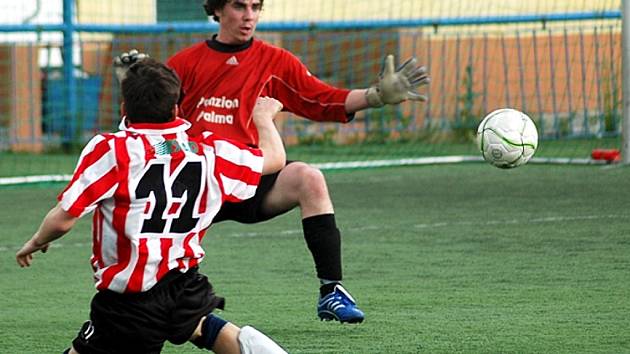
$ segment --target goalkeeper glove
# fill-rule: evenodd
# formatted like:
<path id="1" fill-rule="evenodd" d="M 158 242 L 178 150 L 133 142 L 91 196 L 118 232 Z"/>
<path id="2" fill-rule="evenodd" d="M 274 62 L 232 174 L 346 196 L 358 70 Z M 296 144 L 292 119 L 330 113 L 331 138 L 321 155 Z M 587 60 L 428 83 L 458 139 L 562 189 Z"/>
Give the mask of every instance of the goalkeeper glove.
<path id="1" fill-rule="evenodd" d="M 139 51 L 135 49 L 133 49 L 128 52 L 123 53 L 120 55 L 114 58 L 114 71 L 119 83 L 122 83 L 130 66 L 135 63 L 149 57 L 148 54 L 137 52 Z"/>
<path id="2" fill-rule="evenodd" d="M 377 84 L 369 88 L 366 92 L 366 98 L 370 107 L 381 107 L 386 104 L 395 104 L 400 103 L 406 100 L 421 101 L 427 101 L 427 97 L 412 91 L 419 86 L 428 84 L 430 81 L 427 71 L 425 67 L 416 67 L 416 58 L 409 59 L 396 70 L 394 68 L 394 56 L 390 54 L 386 58 L 383 70 L 379 76 L 379 80 Z"/>

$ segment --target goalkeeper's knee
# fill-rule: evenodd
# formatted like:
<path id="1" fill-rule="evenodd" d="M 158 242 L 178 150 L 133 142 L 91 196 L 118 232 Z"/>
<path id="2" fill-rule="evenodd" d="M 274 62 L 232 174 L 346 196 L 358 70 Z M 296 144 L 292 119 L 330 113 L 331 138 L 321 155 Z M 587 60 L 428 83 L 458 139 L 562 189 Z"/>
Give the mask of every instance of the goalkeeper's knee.
<path id="1" fill-rule="evenodd" d="M 243 326 L 239 333 L 238 338 L 241 354 L 285 354 L 288 353 L 271 339 L 251 326 Z"/>

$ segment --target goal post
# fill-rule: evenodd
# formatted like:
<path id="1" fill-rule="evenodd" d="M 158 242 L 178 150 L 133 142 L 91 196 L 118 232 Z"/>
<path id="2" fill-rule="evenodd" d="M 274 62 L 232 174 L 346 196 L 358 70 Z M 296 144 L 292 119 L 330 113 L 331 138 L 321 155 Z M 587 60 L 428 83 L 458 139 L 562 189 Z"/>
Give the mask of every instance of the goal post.
<path id="1" fill-rule="evenodd" d="M 624 164 L 630 164 L 630 0 L 622 0 L 622 46 L 623 50 L 622 59 L 623 72 L 622 76 L 623 88 L 623 106 L 622 139 L 622 160 Z"/>

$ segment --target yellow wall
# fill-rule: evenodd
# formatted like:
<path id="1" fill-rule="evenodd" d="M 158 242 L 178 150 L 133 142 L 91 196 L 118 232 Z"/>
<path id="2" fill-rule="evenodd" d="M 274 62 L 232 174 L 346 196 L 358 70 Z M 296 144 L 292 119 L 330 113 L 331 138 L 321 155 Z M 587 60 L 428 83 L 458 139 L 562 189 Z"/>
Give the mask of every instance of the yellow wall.
<path id="1" fill-rule="evenodd" d="M 265 0 L 265 7 L 261 21 L 308 21 L 400 19 L 430 17 L 449 17 L 468 16 L 479 17 L 499 15 L 516 15 L 542 13 L 557 13 L 620 10 L 622 0 L 422 0 Z M 153 23 L 156 19 L 156 0 L 77 0 L 77 7 L 80 23 Z M 181 6 L 197 6 L 200 1 L 182 1 Z"/>
<path id="2" fill-rule="evenodd" d="M 117 0 L 98 1 L 90 0 L 78 0 L 77 7 L 78 18 L 81 23 L 95 23 L 99 24 L 110 23 L 124 24 L 131 23 L 135 24 L 150 23 L 155 23 L 156 19 L 156 7 L 155 0 L 135 0 L 131 1 Z"/>
<path id="3" fill-rule="evenodd" d="M 474 0 L 329 0 L 265 0 L 265 8 L 263 14 L 263 20 L 272 21 L 311 21 L 352 19 L 356 20 L 431 17 L 510 15 L 515 15 L 533 13 L 599 11 L 619 10 L 621 6 L 621 0 Z"/>

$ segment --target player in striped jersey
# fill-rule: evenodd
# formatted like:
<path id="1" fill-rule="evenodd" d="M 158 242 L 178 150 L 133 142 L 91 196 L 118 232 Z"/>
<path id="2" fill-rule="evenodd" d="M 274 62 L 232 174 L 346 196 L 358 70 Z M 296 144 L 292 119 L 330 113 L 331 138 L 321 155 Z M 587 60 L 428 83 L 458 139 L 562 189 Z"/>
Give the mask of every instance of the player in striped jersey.
<path id="1" fill-rule="evenodd" d="M 385 68 L 376 85 L 367 89 L 342 89 L 326 84 L 310 73 L 306 66 L 292 53 L 255 38 L 254 35 L 264 0 L 205 0 L 205 13 L 219 23 L 219 31 L 209 39 L 182 50 L 170 58 L 167 63 L 182 79 L 181 115 L 192 123 L 191 134 L 211 131 L 253 146 L 258 143 L 257 133 L 250 123 L 252 109 L 258 96 L 274 97 L 283 103 L 284 110 L 315 121 L 350 122 L 357 111 L 371 107 L 380 107 L 386 104 L 396 104 L 408 100 L 425 101 L 426 97 L 415 92 L 414 88 L 429 83 L 425 67 L 417 67 L 413 58 L 394 70 L 394 56 L 387 56 Z M 242 203 L 226 203 L 213 221 L 233 220 L 244 223 L 256 223 L 270 219 L 296 207 L 300 207 L 304 238 L 313 258 L 320 283 L 320 296 L 317 306 L 317 314 L 321 319 L 352 323 L 363 322 L 364 315 L 354 300 L 341 284 L 342 277 L 341 238 L 325 178 L 319 170 L 303 162 L 294 161 L 277 173 L 264 176 L 255 196 Z M 124 69 L 123 63 L 141 59 L 143 55 L 134 51 L 117 58 L 118 68 Z"/>
<path id="2" fill-rule="evenodd" d="M 216 308 L 223 308 L 223 299 L 215 295 L 206 277 L 198 272 L 198 265 L 205 255 L 201 243 L 205 233 L 222 204 L 227 201 L 236 202 L 250 198 L 255 192 L 262 174 L 275 172 L 284 166 L 286 158 L 280 137 L 273 123 L 273 117 L 283 106 L 275 99 L 259 98 L 253 111 L 253 120 L 260 138 L 259 149 L 207 132 L 193 138 L 186 133 L 191 124 L 177 116 L 180 82 L 174 71 L 161 63 L 148 59 L 130 66 L 122 85 L 124 116 L 118 132 L 96 135 L 84 148 L 71 181 L 59 196 L 59 203 L 47 214 L 38 230 L 16 254 L 17 263 L 24 268 L 31 265 L 33 253 L 47 250 L 51 242 L 66 234 L 80 217 L 93 212 L 93 242 L 91 262 L 98 292 L 92 300 L 90 317 L 66 353 L 159 353 L 166 339 L 178 345 L 190 340 L 199 347 L 221 353 L 286 353 L 283 349 L 263 334 L 248 325 L 241 329 L 210 313 Z"/>

